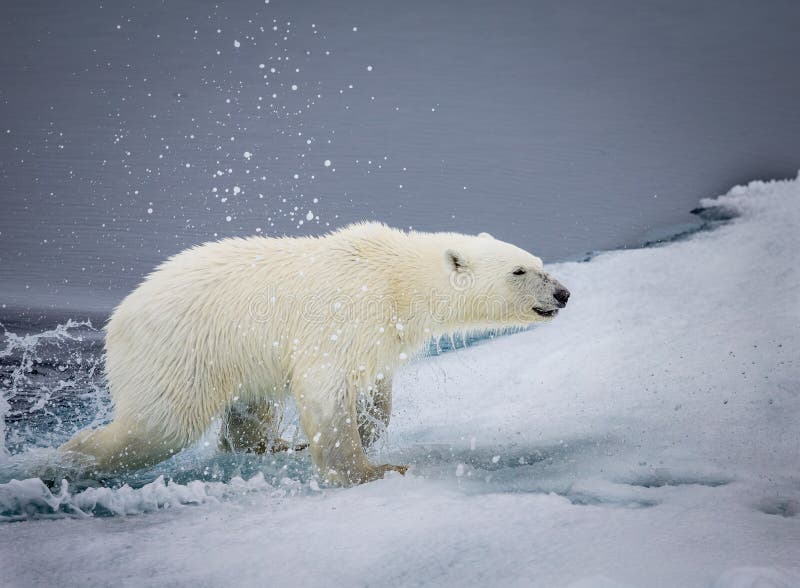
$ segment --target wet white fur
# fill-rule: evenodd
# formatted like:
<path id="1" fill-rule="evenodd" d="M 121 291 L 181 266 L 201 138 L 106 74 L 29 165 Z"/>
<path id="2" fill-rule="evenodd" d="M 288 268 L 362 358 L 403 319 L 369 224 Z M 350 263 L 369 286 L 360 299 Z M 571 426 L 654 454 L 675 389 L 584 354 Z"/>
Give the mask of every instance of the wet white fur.
<path id="1" fill-rule="evenodd" d="M 63 449 L 92 455 L 100 469 L 132 468 L 155 463 L 195 441 L 234 400 L 259 402 L 294 395 L 316 464 L 333 482 L 354 483 L 378 477 L 383 473 L 366 460 L 354 422 L 357 393 L 387 385 L 398 366 L 426 346 L 432 337 L 466 330 L 524 325 L 542 319 L 530 312 L 531 292 L 542 298 L 548 280 L 539 258 L 485 234 L 474 236 L 452 233 L 403 232 L 377 223 L 355 224 L 318 238 L 264 238 L 227 239 L 186 250 L 162 264 L 116 308 L 106 327 L 106 369 L 116 417 L 106 428 L 78 433 Z M 506 300 L 507 307 L 490 309 L 474 302 L 480 295 Z M 448 317 L 430 310 L 433 299 L 449 307 Z M 520 265 L 529 271 L 526 280 L 515 280 L 509 274 Z M 380 306 L 365 301 L 384 300 Z"/>

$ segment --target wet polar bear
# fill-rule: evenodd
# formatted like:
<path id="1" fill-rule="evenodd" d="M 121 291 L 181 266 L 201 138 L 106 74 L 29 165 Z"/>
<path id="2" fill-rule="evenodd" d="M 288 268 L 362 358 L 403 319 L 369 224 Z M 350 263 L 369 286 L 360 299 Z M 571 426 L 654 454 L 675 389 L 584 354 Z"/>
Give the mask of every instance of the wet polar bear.
<path id="1" fill-rule="evenodd" d="M 188 249 L 163 263 L 115 309 L 106 327 L 106 371 L 115 409 L 113 422 L 99 429 L 80 432 L 61 449 L 92 457 L 95 469 L 110 472 L 143 467 L 159 462 L 196 441 L 218 418 L 222 418 L 221 448 L 254 452 L 274 449 L 274 403 L 293 395 L 315 464 L 327 481 L 348 486 L 380 478 L 387 470 L 406 472 L 404 466 L 370 464 L 363 450 L 376 436 L 376 423 L 389 424 L 392 374 L 404 361 L 424 348 L 431 338 L 460 331 L 522 326 L 551 319 L 567 303 L 569 292 L 543 270 L 542 261 L 526 251 L 485 234 L 474 236 L 452 233 L 403 232 L 378 223 L 362 223 L 316 238 L 232 238 Z M 359 395 L 370 398 L 364 415 L 356 413 Z"/>

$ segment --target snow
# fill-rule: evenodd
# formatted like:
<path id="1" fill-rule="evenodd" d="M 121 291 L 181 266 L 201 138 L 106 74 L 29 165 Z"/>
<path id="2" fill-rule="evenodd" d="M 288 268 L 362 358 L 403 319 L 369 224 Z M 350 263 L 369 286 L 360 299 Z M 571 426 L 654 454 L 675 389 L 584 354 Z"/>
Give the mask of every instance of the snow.
<path id="1" fill-rule="evenodd" d="M 737 217 L 714 228 L 662 246 L 600 254 L 588 262 L 550 265 L 548 269 L 572 290 L 570 305 L 550 324 L 408 364 L 394 382 L 394 413 L 387 437 L 372 456 L 373 461 L 410 464 L 410 472 L 350 489 L 327 488 L 311 475 L 306 451 L 279 458 L 291 467 L 286 475 L 235 477 L 226 482 L 156 479 L 144 485 L 79 489 L 63 485 L 52 492 L 35 478 L 12 482 L 0 472 L 0 515 L 16 521 L 0 525 L 0 555 L 4 580 L 21 587 L 55 576 L 65 585 L 393 585 L 528 586 L 586 588 L 657 587 L 769 588 L 800 586 L 800 373 L 796 351 L 800 345 L 800 277 L 795 260 L 800 244 L 800 176 L 795 181 L 755 182 L 701 203 L 705 219 Z M 212 465 L 220 458 L 202 444 L 178 457 Z M 33 457 L 21 453 L 10 460 L 16 469 Z"/>

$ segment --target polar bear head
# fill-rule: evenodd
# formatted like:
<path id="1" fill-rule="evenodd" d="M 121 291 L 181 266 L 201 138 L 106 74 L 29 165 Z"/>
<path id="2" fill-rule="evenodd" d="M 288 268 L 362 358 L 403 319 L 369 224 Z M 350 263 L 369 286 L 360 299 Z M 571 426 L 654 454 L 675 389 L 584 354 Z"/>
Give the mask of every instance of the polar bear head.
<path id="1" fill-rule="evenodd" d="M 451 310 L 460 327 L 492 328 L 525 326 L 532 323 L 551 320 L 567 303 L 571 293 L 559 281 L 544 271 L 541 259 L 518 247 L 494 238 L 486 232 L 476 236 L 459 235 L 453 238 L 444 251 L 444 269 L 448 276 Z"/>

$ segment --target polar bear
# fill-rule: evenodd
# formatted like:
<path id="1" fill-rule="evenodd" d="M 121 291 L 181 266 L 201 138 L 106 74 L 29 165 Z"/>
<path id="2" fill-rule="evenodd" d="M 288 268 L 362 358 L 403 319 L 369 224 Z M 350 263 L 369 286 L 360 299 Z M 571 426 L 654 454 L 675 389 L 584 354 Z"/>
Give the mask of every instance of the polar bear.
<path id="1" fill-rule="evenodd" d="M 79 432 L 60 449 L 92 457 L 96 469 L 111 472 L 153 465 L 195 442 L 218 418 L 222 418 L 222 448 L 236 450 L 286 449 L 267 438 L 274 425 L 273 403 L 293 396 L 314 463 L 326 481 L 347 486 L 380 478 L 388 469 L 405 473 L 405 466 L 371 464 L 363 450 L 375 436 L 374 422 L 388 424 L 391 410 L 391 380 L 397 368 L 424 348 L 432 338 L 456 332 L 523 326 L 552 319 L 567 303 L 569 291 L 543 270 L 542 259 L 485 233 L 475 236 L 453 233 L 406 232 L 373 222 L 351 225 L 320 237 L 285 238 L 231 238 L 187 249 L 161 264 L 115 309 L 106 326 L 106 373 L 114 405 L 114 421 L 99 429 Z M 357 414 L 358 395 L 369 397 L 366 420 Z"/>

